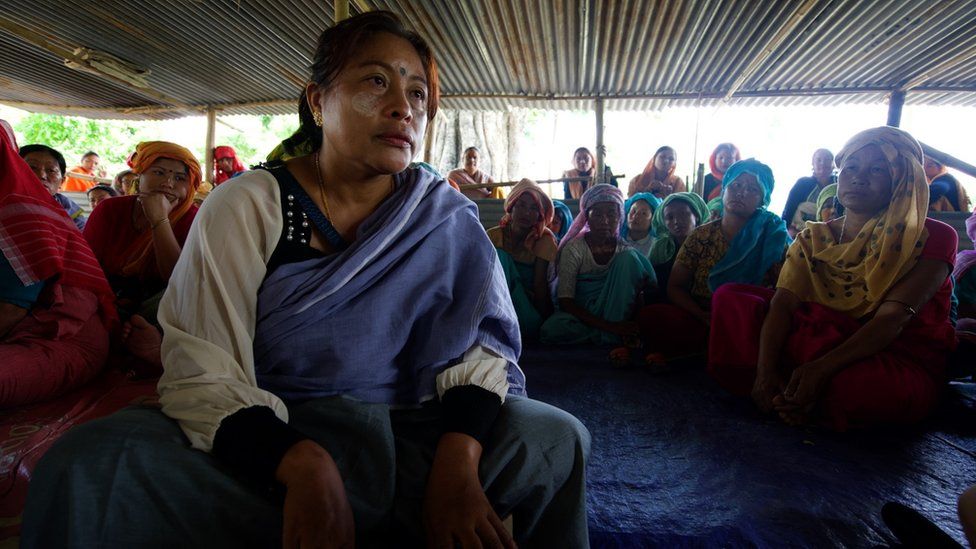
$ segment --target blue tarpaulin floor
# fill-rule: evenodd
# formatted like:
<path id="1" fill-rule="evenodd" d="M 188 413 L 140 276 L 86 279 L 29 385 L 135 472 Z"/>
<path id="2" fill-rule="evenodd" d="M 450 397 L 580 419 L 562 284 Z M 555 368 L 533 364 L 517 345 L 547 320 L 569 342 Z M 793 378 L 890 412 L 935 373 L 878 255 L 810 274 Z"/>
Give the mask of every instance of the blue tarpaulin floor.
<path id="1" fill-rule="evenodd" d="M 886 501 L 900 501 L 920 511 L 961 543 L 964 539 L 956 515 L 956 497 L 976 479 L 976 386 L 953 382 L 935 416 L 918 426 L 838 433 L 811 428 L 795 428 L 759 414 L 749 402 L 724 393 L 697 364 L 666 375 L 654 376 L 641 369 L 611 369 L 605 348 L 530 346 L 524 350 L 521 362 L 530 396 L 571 412 L 586 425 L 592 436 L 592 450 L 587 473 L 590 538 L 594 547 L 872 547 L 896 542 L 881 520 L 880 509 Z"/>

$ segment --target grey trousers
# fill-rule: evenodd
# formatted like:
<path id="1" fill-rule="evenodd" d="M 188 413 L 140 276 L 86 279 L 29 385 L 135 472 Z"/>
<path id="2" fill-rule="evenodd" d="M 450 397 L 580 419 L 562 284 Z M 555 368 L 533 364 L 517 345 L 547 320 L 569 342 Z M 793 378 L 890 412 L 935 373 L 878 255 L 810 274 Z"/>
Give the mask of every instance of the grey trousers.
<path id="1" fill-rule="evenodd" d="M 34 471 L 24 515 L 21 543 L 23 548 L 78 547 L 273 547 L 282 544 L 282 494 L 237 478 L 209 454 L 192 449 L 175 421 L 153 408 L 131 408 L 72 429 L 47 452 Z M 341 473 L 354 516 L 359 547 L 420 547 L 425 542 L 421 512 L 426 483 L 440 431 L 440 406 L 432 402 L 417 410 L 390 410 L 389 406 L 336 397 L 315 400 L 290 407 L 290 423 L 330 451 Z M 486 442 L 479 472 L 487 497 L 500 517 L 512 515 L 514 535 L 521 547 L 588 547 L 585 499 L 585 466 L 591 438 L 583 425 L 567 412 L 528 398 L 508 397 Z"/>

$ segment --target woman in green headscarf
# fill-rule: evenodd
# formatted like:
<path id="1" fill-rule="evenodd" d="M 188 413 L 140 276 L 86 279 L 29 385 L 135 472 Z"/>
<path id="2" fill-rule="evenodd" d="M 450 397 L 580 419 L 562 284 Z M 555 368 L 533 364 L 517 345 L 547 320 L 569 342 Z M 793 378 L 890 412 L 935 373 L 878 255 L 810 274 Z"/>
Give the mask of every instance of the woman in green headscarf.
<path id="1" fill-rule="evenodd" d="M 817 222 L 826 222 L 840 217 L 844 215 L 844 210 L 837 197 L 837 184 L 835 183 L 823 188 L 817 198 Z"/>
<path id="2" fill-rule="evenodd" d="M 655 212 L 653 220 L 653 231 L 658 237 L 651 248 L 649 258 L 655 270 L 660 290 L 659 300 L 663 300 L 671 270 L 676 254 L 687 237 L 701 224 L 707 221 L 709 216 L 705 202 L 698 194 L 690 192 L 681 192 L 668 195 Z"/>

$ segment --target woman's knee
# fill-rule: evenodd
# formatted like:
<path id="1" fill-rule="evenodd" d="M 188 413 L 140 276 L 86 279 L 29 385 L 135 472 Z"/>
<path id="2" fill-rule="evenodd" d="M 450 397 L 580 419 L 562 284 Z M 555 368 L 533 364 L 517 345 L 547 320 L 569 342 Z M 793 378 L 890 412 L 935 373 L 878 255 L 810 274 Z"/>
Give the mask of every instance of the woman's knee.
<path id="1" fill-rule="evenodd" d="M 97 470 L 104 467 L 113 468 L 123 454 L 141 453 L 150 456 L 157 456 L 169 446 L 177 445 L 182 447 L 189 446 L 175 422 L 153 408 L 140 407 L 125 409 L 105 418 L 101 418 L 72 428 L 49 449 L 38 464 L 33 481 L 42 480 L 47 476 L 56 476 L 67 469 Z"/>
<path id="2" fill-rule="evenodd" d="M 585 461 L 589 456 L 591 440 L 590 434 L 584 425 L 570 413 L 545 403 L 525 398 L 510 398 L 503 408 L 500 425 L 508 434 L 516 436 L 521 443 L 544 455 L 550 460 L 558 456 L 564 456 L 572 461 L 581 458 Z"/>

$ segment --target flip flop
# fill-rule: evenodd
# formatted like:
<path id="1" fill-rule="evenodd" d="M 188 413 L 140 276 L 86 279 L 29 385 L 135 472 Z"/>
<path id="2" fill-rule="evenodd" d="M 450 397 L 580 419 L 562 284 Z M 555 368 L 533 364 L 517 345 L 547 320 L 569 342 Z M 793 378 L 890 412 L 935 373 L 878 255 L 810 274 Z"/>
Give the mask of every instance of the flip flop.
<path id="1" fill-rule="evenodd" d="M 645 369 L 652 374 L 662 374 L 670 372 L 674 369 L 664 354 L 656 352 L 646 354 L 644 361 Z"/>
<path id="2" fill-rule="evenodd" d="M 612 367 L 617 368 L 624 368 L 630 366 L 631 362 L 631 352 L 629 348 L 624 346 L 618 347 L 611 350 L 609 354 L 609 359 Z"/>

